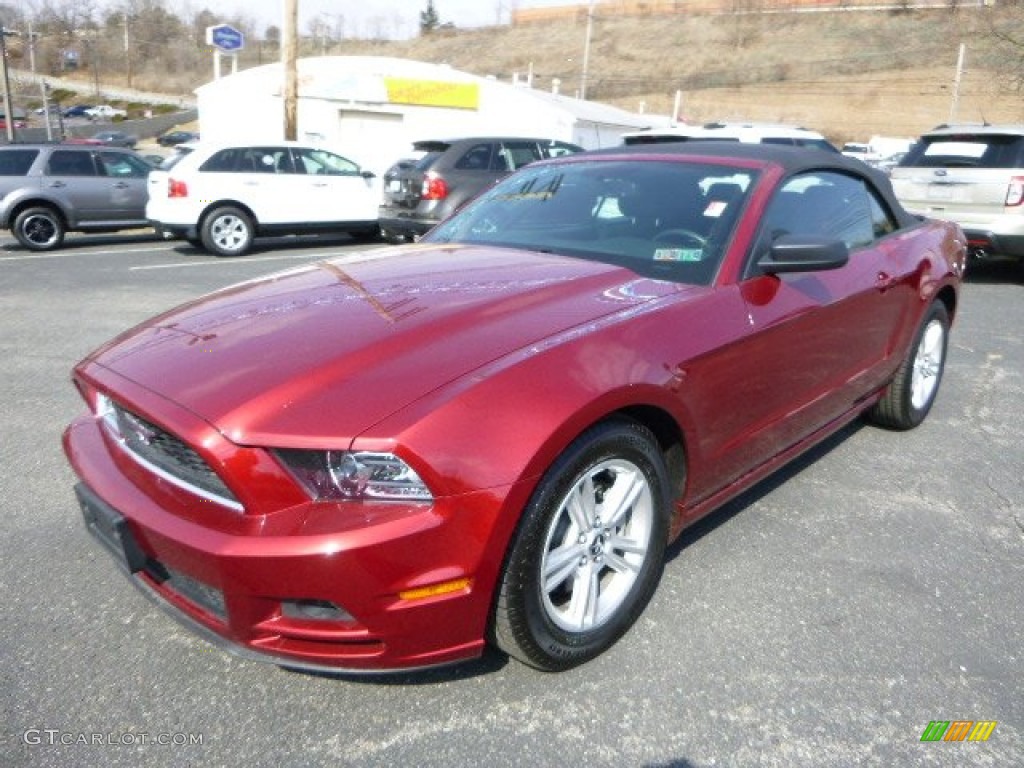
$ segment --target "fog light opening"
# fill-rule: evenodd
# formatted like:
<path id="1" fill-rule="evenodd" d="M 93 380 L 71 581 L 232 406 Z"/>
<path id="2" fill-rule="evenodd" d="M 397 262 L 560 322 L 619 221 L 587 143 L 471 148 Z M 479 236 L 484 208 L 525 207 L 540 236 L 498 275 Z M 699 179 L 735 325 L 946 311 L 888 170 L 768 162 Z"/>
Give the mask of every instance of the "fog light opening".
<path id="1" fill-rule="evenodd" d="M 345 610 L 329 601 L 312 599 L 282 600 L 281 607 L 282 617 L 318 621 L 345 622 L 355 622 L 355 618 Z"/>

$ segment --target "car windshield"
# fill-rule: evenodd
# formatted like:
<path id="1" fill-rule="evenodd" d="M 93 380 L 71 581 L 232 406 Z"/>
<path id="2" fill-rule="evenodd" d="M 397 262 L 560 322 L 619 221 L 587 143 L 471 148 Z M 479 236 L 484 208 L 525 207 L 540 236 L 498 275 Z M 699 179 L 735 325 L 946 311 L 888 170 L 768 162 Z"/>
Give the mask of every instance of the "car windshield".
<path id="1" fill-rule="evenodd" d="M 712 283 L 740 212 L 757 176 L 756 171 L 715 164 L 637 160 L 592 160 L 530 166 L 499 183 L 424 237 L 426 242 L 452 242 L 520 248 L 620 265 L 645 276 L 705 286 Z"/>

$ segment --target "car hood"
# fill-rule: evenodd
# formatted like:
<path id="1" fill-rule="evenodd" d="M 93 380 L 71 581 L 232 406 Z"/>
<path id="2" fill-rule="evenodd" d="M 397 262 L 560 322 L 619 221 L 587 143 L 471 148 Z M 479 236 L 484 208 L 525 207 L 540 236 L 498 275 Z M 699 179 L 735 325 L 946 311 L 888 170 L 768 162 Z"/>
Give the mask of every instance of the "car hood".
<path id="1" fill-rule="evenodd" d="M 627 270 L 600 263 L 509 249 L 422 244 L 314 264 L 224 289 L 140 325 L 96 351 L 85 363 L 100 365 L 189 409 L 237 443 L 295 447 L 335 447 L 415 400 L 496 359 L 558 333 L 677 291 L 682 286 L 642 278 Z"/>

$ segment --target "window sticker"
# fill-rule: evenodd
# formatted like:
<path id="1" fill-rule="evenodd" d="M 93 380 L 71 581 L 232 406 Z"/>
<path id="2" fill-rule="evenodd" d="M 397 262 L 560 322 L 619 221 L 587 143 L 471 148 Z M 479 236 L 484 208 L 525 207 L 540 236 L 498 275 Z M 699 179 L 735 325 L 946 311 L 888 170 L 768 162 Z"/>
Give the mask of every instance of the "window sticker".
<path id="1" fill-rule="evenodd" d="M 703 250 L 699 248 L 659 248 L 655 250 L 653 258 L 655 262 L 697 262 L 701 261 L 703 254 Z"/>
<path id="2" fill-rule="evenodd" d="M 710 201 L 706 207 L 703 214 L 705 217 L 718 218 L 723 214 L 727 206 L 726 201 L 719 201 Z"/>
<path id="3" fill-rule="evenodd" d="M 988 147 L 985 143 L 981 142 L 976 143 L 972 142 L 955 141 L 941 142 L 935 142 L 928 144 L 924 154 L 929 157 L 938 156 L 948 156 L 973 158 L 978 159 L 984 154 Z"/>

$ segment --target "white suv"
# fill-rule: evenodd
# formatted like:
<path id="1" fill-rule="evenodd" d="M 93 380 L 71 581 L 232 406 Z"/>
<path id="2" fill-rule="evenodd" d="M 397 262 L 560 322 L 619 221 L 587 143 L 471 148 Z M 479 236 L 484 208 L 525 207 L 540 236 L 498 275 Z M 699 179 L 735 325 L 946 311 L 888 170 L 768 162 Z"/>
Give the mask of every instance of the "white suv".
<path id="1" fill-rule="evenodd" d="M 182 238 L 219 256 L 238 256 L 249 250 L 255 237 L 263 235 L 344 232 L 357 239 L 379 238 L 377 211 L 381 196 L 379 178 L 352 161 L 320 146 L 284 141 L 229 145 L 200 143 L 182 146 L 178 153 L 150 174 L 146 215 L 154 227 L 166 234 Z"/>
<path id="2" fill-rule="evenodd" d="M 701 126 L 683 125 L 661 128 L 653 128 L 622 135 L 625 145 L 663 143 L 685 141 L 734 141 L 744 143 L 758 143 L 810 147 L 814 147 L 832 152 L 839 152 L 822 134 L 800 127 L 784 124 L 732 122 L 713 122 Z"/>
<path id="3" fill-rule="evenodd" d="M 998 255 L 1011 257 L 1024 262 L 1024 125 L 959 125 L 939 127 L 924 134 L 890 173 L 895 194 L 908 210 L 921 216 L 949 220 L 959 224 L 967 237 L 969 247 L 974 256 Z"/>

